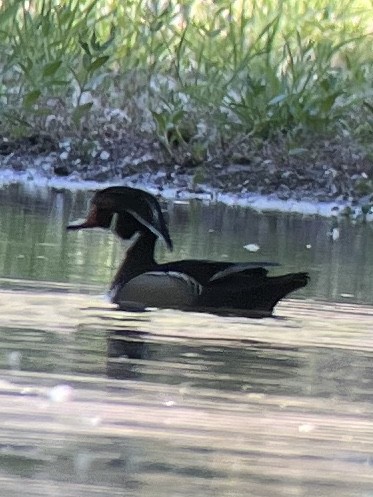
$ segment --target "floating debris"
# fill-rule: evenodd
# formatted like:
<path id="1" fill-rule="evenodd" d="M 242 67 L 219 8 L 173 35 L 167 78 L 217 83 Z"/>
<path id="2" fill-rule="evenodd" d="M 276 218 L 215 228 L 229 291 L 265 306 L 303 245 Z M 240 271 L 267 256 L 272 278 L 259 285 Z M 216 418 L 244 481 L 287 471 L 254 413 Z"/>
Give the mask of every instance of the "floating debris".
<path id="1" fill-rule="evenodd" d="M 257 252 L 260 248 L 260 246 L 254 243 L 245 245 L 244 246 L 243 248 L 251 252 Z"/>

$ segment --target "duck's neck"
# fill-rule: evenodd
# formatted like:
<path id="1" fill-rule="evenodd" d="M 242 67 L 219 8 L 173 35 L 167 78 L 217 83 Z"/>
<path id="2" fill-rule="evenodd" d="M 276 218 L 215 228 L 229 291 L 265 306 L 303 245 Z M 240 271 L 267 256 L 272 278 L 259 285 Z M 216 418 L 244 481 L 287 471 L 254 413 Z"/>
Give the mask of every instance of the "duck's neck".
<path id="1" fill-rule="evenodd" d="M 158 238 L 150 231 L 147 230 L 142 232 L 138 233 L 137 237 L 128 250 L 124 260 L 121 264 L 115 276 L 111 285 L 111 290 L 126 283 L 134 277 L 144 272 L 152 270 L 156 264 L 154 258 L 155 245 Z"/>

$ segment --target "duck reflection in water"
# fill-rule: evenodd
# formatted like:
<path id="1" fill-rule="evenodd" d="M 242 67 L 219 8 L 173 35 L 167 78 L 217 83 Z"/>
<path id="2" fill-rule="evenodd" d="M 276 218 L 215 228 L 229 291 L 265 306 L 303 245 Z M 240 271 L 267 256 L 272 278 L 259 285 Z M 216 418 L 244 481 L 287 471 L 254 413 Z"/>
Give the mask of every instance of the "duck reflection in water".
<path id="1" fill-rule="evenodd" d="M 117 330 L 109 332 L 107 342 L 107 373 L 108 377 L 118 379 L 133 379 L 142 375 L 139 369 L 139 361 L 149 359 L 149 344 L 145 339 L 147 332 L 139 332 L 129 329 Z"/>
<path id="2" fill-rule="evenodd" d="M 191 385 L 203 388 L 215 388 L 219 390 L 246 390 L 253 382 L 256 392 L 266 392 L 270 389 L 278 395 L 279 379 L 294 378 L 300 366 L 296 348 L 286 347 L 277 347 L 254 340 L 231 341 L 229 348 L 225 344 L 211 343 L 205 340 L 198 341 L 166 336 L 160 337 L 151 333 L 143 331 L 141 327 L 136 330 L 130 328 L 109 330 L 107 341 L 107 377 L 119 380 L 136 380 L 158 384 Z M 296 382 L 294 388 L 304 388 Z M 272 378 L 270 383 L 267 378 Z"/>
<path id="3" fill-rule="evenodd" d="M 306 285 L 309 279 L 307 272 L 291 273 L 279 276 L 268 276 L 266 267 L 277 266 L 276 262 L 254 262 L 240 263 L 189 259 L 159 264 L 154 260 L 154 253 L 157 240 L 162 240 L 171 251 L 173 245 L 160 205 L 154 196 L 142 190 L 127 187 L 117 186 L 98 191 L 93 197 L 87 218 L 82 222 L 71 223 L 67 228 L 71 230 L 95 228 L 111 228 L 123 240 L 134 239 L 111 285 L 111 299 L 123 310 L 143 309 L 147 307 L 170 308 L 193 311 L 250 316 L 269 316 L 278 302 L 290 293 Z"/>

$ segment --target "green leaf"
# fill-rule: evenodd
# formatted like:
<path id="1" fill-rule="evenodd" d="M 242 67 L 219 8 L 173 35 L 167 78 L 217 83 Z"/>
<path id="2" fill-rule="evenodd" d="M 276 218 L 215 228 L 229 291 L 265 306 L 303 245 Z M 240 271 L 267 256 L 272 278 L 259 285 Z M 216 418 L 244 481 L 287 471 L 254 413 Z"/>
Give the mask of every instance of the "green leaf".
<path id="1" fill-rule="evenodd" d="M 329 112 L 333 106 L 336 100 L 336 99 L 340 94 L 340 92 L 335 92 L 327 97 L 321 101 L 321 105 L 320 106 L 322 111 L 325 112 Z"/>
<path id="2" fill-rule="evenodd" d="M 26 63 L 20 62 L 17 64 L 19 65 L 26 76 L 29 75 L 30 72 L 33 66 L 33 63 L 31 59 L 27 58 L 26 57 L 25 62 Z"/>
<path id="3" fill-rule="evenodd" d="M 373 104 L 372 106 L 369 102 L 365 101 L 364 100 L 363 105 L 373 113 Z"/>
<path id="4" fill-rule="evenodd" d="M 83 66 L 86 71 L 89 71 L 89 68 L 91 64 L 92 57 L 86 53 L 83 56 L 82 63 L 83 61 Z"/>
<path id="5" fill-rule="evenodd" d="M 52 86 L 68 87 L 67 86 L 71 83 L 67 80 L 60 80 L 54 79 L 48 83 Z"/>
<path id="6" fill-rule="evenodd" d="M 60 25 L 64 25 L 65 24 L 70 23 L 73 17 L 73 13 L 68 7 L 64 6 L 60 6 L 59 10 L 57 11 L 58 13 L 58 18 Z"/>
<path id="7" fill-rule="evenodd" d="M 35 103 L 39 98 L 41 94 L 41 91 L 39 90 L 33 90 L 25 95 L 23 99 L 23 103 L 24 107 L 29 108 L 33 105 L 35 104 Z"/>
<path id="8" fill-rule="evenodd" d="M 97 42 L 97 38 L 96 33 L 94 30 L 93 33 L 91 37 L 90 44 L 92 48 L 94 51 L 98 51 L 100 47 L 99 43 Z"/>
<path id="9" fill-rule="evenodd" d="M 91 54 L 90 48 L 88 43 L 82 40 L 79 40 L 79 43 L 80 45 L 83 49 L 86 54 L 87 54 L 90 58 Z"/>
<path id="10" fill-rule="evenodd" d="M 150 29 L 153 33 L 158 31 L 162 28 L 163 24 L 164 24 L 162 20 L 160 20 L 156 22 L 152 22 L 150 25 Z"/>
<path id="11" fill-rule="evenodd" d="M 10 20 L 15 18 L 16 15 L 20 6 L 22 6 L 23 1 L 22 0 L 18 0 L 14 2 L 13 2 L 8 6 L 7 7 L 6 3 L 2 3 L 1 8 L 1 24 L 4 25 Z"/>
<path id="12" fill-rule="evenodd" d="M 179 109 L 172 114 L 172 118 L 171 119 L 173 124 L 181 123 L 179 122 L 184 118 L 185 114 L 185 112 L 181 109 Z"/>
<path id="13" fill-rule="evenodd" d="M 214 38 L 220 35 L 221 34 L 221 30 L 219 29 L 215 29 L 217 30 L 213 30 L 206 33 L 208 37 L 213 38 Z"/>
<path id="14" fill-rule="evenodd" d="M 72 119 L 75 124 L 78 125 L 83 117 L 89 112 L 92 107 L 93 103 L 94 102 L 88 102 L 90 103 L 82 104 L 75 108 L 72 114 Z"/>
<path id="15" fill-rule="evenodd" d="M 112 24 L 110 30 L 110 34 L 109 38 L 105 42 L 101 44 L 100 48 L 100 52 L 102 52 L 108 48 L 113 42 L 115 39 L 116 28 L 114 24 Z"/>
<path id="16" fill-rule="evenodd" d="M 109 56 L 102 56 L 97 58 L 91 62 L 87 69 L 89 72 L 93 72 L 104 65 L 109 59 Z"/>
<path id="17" fill-rule="evenodd" d="M 51 31 L 51 28 L 53 28 L 52 23 L 51 25 L 50 19 L 46 16 L 41 16 L 41 22 L 42 34 L 44 38 L 47 38 L 49 35 Z"/>
<path id="18" fill-rule="evenodd" d="M 167 122 L 167 118 L 164 113 L 159 113 L 154 111 L 152 113 L 154 121 L 155 119 L 156 125 L 161 132 L 163 132 L 166 130 Z"/>
<path id="19" fill-rule="evenodd" d="M 43 77 L 48 77 L 52 76 L 56 73 L 60 66 L 61 66 L 62 62 L 63 61 L 59 60 L 46 64 L 43 68 L 43 72 L 42 70 Z"/>

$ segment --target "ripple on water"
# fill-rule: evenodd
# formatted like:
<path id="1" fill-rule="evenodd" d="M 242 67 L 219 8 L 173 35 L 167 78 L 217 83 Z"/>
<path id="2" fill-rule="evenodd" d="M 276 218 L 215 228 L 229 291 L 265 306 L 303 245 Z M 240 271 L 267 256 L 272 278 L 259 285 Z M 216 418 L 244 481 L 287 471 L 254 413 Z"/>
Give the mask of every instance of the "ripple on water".
<path id="1" fill-rule="evenodd" d="M 1 496 L 25 495 L 102 496 L 128 495 L 177 496 L 291 496 L 337 495 L 342 497 L 369 495 L 373 484 L 371 461 L 373 450 L 372 396 L 373 390 L 372 358 L 373 342 L 370 331 L 373 310 L 362 306 L 291 300 L 279 304 L 276 318 L 259 320 L 162 310 L 144 313 L 123 313 L 88 293 L 95 289 L 87 286 L 80 295 L 69 285 L 40 285 L 36 289 L 24 282 L 0 293 L 1 333 L 0 423 Z"/>

